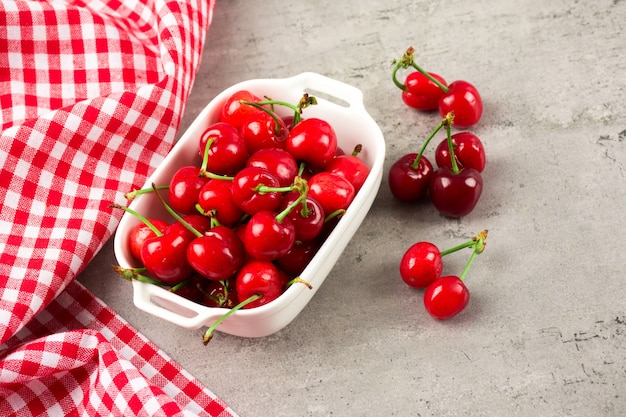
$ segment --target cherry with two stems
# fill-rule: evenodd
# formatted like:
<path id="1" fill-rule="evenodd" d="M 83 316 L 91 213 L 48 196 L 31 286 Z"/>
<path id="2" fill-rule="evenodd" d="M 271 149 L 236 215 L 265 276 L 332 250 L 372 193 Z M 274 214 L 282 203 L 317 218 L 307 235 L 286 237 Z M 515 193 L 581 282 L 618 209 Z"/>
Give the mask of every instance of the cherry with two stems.
<path id="1" fill-rule="evenodd" d="M 443 117 L 452 111 L 455 115 L 453 126 L 460 129 L 471 127 L 479 121 L 483 112 L 483 101 L 478 91 L 475 86 L 468 82 L 463 80 L 457 80 L 447 85 L 438 78 L 423 69 L 414 62 L 414 48 L 409 47 L 403 56 L 401 60 L 396 63 L 393 74 L 393 81 L 401 90 L 407 90 L 406 85 L 399 83 L 396 78 L 396 73 L 399 68 L 405 68 L 412 67 L 424 77 L 439 88 L 443 93 L 438 99 L 437 107 L 441 116 Z M 432 93 L 428 97 L 433 98 Z"/>
<path id="2" fill-rule="evenodd" d="M 446 125 L 448 149 L 451 156 L 451 167 L 443 166 L 434 171 L 429 183 L 429 194 L 432 202 L 436 209 L 444 216 L 454 218 L 460 218 L 470 213 L 475 207 L 481 195 L 483 187 L 483 180 L 480 172 L 473 168 L 459 168 L 455 157 L 454 146 L 451 137 L 450 126 Z"/>
<path id="3" fill-rule="evenodd" d="M 470 297 L 470 293 L 464 282 L 466 276 L 477 255 L 483 252 L 486 245 L 487 230 L 484 230 L 468 243 L 464 244 L 459 247 L 472 247 L 472 253 L 462 272 L 459 276 L 454 275 L 450 275 L 439 277 L 428 286 L 425 291 L 423 300 L 426 311 L 434 318 L 440 320 L 445 320 L 453 317 L 460 313 L 468 304 Z"/>

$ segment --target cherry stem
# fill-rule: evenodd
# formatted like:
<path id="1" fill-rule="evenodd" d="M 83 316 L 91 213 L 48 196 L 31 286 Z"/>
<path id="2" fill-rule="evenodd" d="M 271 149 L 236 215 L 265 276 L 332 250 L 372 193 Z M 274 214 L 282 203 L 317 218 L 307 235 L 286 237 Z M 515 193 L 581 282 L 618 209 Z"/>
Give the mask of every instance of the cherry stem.
<path id="1" fill-rule="evenodd" d="M 203 336 L 203 344 L 206 346 L 210 341 L 212 339 L 214 330 L 228 317 L 235 312 L 248 304 L 261 298 L 261 294 L 257 293 L 251 296 L 245 300 L 241 302 L 232 308 L 224 314 L 209 327 L 206 331 Z"/>
<path id="2" fill-rule="evenodd" d="M 209 138 L 206 143 L 203 155 L 202 163 L 200 167 L 200 176 L 203 177 L 213 179 L 229 180 L 231 181 L 235 178 L 231 176 L 220 175 L 213 173 L 207 170 L 208 166 L 208 156 L 209 150 L 215 140 L 213 138 Z"/>
<path id="3" fill-rule="evenodd" d="M 313 105 L 317 105 L 317 100 L 314 96 L 310 96 L 308 93 L 304 93 L 296 106 L 292 104 L 287 102 L 276 100 L 271 100 L 260 101 L 255 103 L 255 107 L 266 105 L 281 105 L 289 108 L 294 111 L 294 117 L 292 123 L 292 127 L 299 123 L 301 120 L 301 116 L 303 109 Z M 241 102 L 245 104 L 250 104 L 249 102 L 245 102 Z"/>
<path id="4" fill-rule="evenodd" d="M 281 224 L 283 220 L 298 204 L 302 203 L 305 207 L 306 205 L 306 194 L 301 193 L 299 197 L 295 200 L 282 211 L 275 216 L 276 220 Z"/>
<path id="5" fill-rule="evenodd" d="M 413 169 L 417 169 L 422 156 L 426 149 L 429 143 L 435 135 L 435 134 L 439 132 L 443 126 L 449 127 L 452 122 L 452 117 L 453 119 L 452 113 L 448 113 L 440 122 L 425 141 L 420 150 L 414 161 L 412 162 L 411 167 Z"/>
<path id="6" fill-rule="evenodd" d="M 462 282 L 463 281 L 469 270 L 477 255 L 481 254 L 484 250 L 486 245 L 486 241 L 485 241 L 487 234 L 487 230 L 484 230 L 474 238 L 475 242 L 474 249 L 468 261 L 459 278 Z"/>
<path id="7" fill-rule="evenodd" d="M 113 266 L 113 271 L 119 275 L 126 280 L 131 282 L 134 280 L 151 284 L 162 286 L 166 286 L 166 284 L 155 279 L 144 275 L 139 272 L 144 272 L 147 268 L 123 268 L 120 266 Z"/>
<path id="8" fill-rule="evenodd" d="M 155 227 L 152 222 L 150 222 L 147 218 L 136 211 L 128 207 L 116 204 L 112 204 L 108 206 L 111 208 L 121 209 L 136 217 L 154 232 L 156 236 L 161 236 L 164 234 L 160 230 Z"/>
<path id="9" fill-rule="evenodd" d="M 127 200 L 131 200 L 142 194 L 152 193 L 154 190 L 151 188 L 146 188 L 142 189 L 136 189 L 124 195 Z M 161 190 L 169 189 L 169 185 L 161 185 L 157 187 L 160 191 Z"/>
<path id="10" fill-rule="evenodd" d="M 279 118 L 273 110 L 273 105 L 271 110 L 264 107 L 260 104 L 243 100 L 239 100 L 240 104 L 249 105 L 261 110 L 262 111 L 268 114 L 274 120 L 275 124 L 275 134 L 278 135 L 280 134 L 280 123 Z"/>
<path id="11" fill-rule="evenodd" d="M 357 144 L 353 150 L 352 154 L 350 155 L 354 156 L 358 156 L 361 152 L 363 147 L 362 144 Z"/>
<path id="12" fill-rule="evenodd" d="M 168 205 L 158 191 L 155 188 L 155 193 L 165 209 L 171 215 L 178 221 L 187 229 L 197 237 L 201 237 L 204 235 L 194 228 L 191 224 L 186 221 Z M 156 188 L 155 184 L 151 185 Z"/>
<path id="13" fill-rule="evenodd" d="M 337 217 L 338 217 L 342 216 L 345 212 L 347 210 L 343 209 L 339 209 L 329 214 L 325 217 L 324 222 L 325 223 Z"/>
<path id="14" fill-rule="evenodd" d="M 309 290 L 313 289 L 313 286 L 307 281 L 306 281 L 299 276 L 294 278 L 287 283 L 287 287 L 289 287 L 294 284 L 299 283 L 304 284 Z"/>
<path id="15" fill-rule="evenodd" d="M 446 115 L 446 119 L 450 115 L 450 122 L 446 126 L 447 140 L 453 173 L 456 175 L 460 172 L 454 153 L 454 144 L 451 137 L 451 125 L 453 121 L 454 116 L 452 111 Z"/>
<path id="16" fill-rule="evenodd" d="M 481 253 L 484 249 L 486 245 L 486 238 L 489 230 L 483 230 L 478 234 L 468 241 L 443 251 L 440 253 L 442 257 L 443 256 L 456 252 L 462 249 L 470 247 L 474 249 L 474 252 Z"/>
<path id="17" fill-rule="evenodd" d="M 397 71 L 401 68 L 407 69 L 408 67 L 412 67 L 416 70 L 422 74 L 435 84 L 446 93 L 449 93 L 449 88 L 443 84 L 426 71 L 419 66 L 414 62 L 414 57 L 415 51 L 413 47 L 409 47 L 406 51 L 403 56 L 400 60 L 395 62 L 394 69 L 392 73 L 392 79 L 395 85 L 400 89 L 404 91 L 408 91 L 406 85 L 398 81 L 396 75 Z"/>

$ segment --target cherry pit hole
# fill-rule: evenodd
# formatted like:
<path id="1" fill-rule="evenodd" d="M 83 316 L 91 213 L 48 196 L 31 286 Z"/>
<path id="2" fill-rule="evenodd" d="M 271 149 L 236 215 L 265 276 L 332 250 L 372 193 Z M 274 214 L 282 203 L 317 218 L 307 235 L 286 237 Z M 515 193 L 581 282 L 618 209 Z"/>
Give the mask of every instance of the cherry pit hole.
<path id="1" fill-rule="evenodd" d="M 303 91 L 306 93 L 317 98 L 320 98 L 345 108 L 349 108 L 351 104 L 342 99 L 331 94 L 325 93 L 311 88 L 307 88 Z"/>

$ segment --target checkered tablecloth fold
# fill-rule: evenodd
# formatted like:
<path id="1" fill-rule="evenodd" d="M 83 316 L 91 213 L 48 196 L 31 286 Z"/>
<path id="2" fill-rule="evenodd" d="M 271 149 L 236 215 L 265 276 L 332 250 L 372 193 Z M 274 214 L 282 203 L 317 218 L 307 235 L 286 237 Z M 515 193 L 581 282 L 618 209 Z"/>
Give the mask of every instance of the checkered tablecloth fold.
<path id="1" fill-rule="evenodd" d="M 9 415 L 17 409 L 24 415 L 233 415 L 224 404 L 74 280 L 114 232 L 122 213 L 107 208 L 111 202 L 125 204 L 124 193 L 141 185 L 166 155 L 175 139 L 185 105 L 197 72 L 214 5 L 213 0 L 64 0 L 43 1 L 7 0 L 0 3 L 0 415 Z"/>

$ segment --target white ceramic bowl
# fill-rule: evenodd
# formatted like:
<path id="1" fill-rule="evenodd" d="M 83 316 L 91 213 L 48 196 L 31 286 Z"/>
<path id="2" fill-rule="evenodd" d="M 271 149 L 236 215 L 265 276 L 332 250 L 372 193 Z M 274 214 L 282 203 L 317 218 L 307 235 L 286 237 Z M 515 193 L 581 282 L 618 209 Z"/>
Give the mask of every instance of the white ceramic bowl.
<path id="1" fill-rule="evenodd" d="M 203 110 L 147 181 L 145 186 L 167 184 L 176 170 L 185 165 L 194 164 L 198 159 L 198 140 L 203 131 L 211 124 L 217 121 L 222 103 L 233 93 L 242 89 L 247 89 L 261 97 L 265 96 L 296 104 L 305 92 L 316 97 L 319 104 L 304 109 L 303 117 L 319 117 L 329 122 L 336 131 L 339 146 L 348 153 L 358 144 L 363 144 L 363 149 L 359 156 L 371 169 L 369 176 L 352 203 L 320 249 L 300 276 L 314 287 L 310 290 L 304 285 L 292 285 L 277 299 L 261 307 L 237 311 L 221 323 L 215 330 L 243 337 L 263 337 L 279 331 L 291 322 L 307 304 L 322 284 L 367 214 L 375 198 L 382 180 L 385 145 L 384 138 L 380 128 L 364 108 L 362 92 L 357 88 L 315 73 L 306 72 L 287 79 L 259 79 L 246 81 L 232 86 L 215 97 Z M 223 308 L 204 307 L 155 285 L 133 280 L 134 302 L 136 307 L 148 313 L 188 329 L 195 329 L 212 324 L 228 310 Z M 130 253 L 127 241 L 128 233 L 139 221 L 127 212 L 122 218 L 115 235 L 114 244 L 115 255 L 120 266 L 126 268 L 138 265 Z M 153 194 L 145 194 L 133 200 L 129 207 L 149 218 L 157 217 L 171 219 Z M 276 106 L 276 110 L 281 114 L 281 106 Z M 292 110 L 285 108 L 284 116 Z"/>

